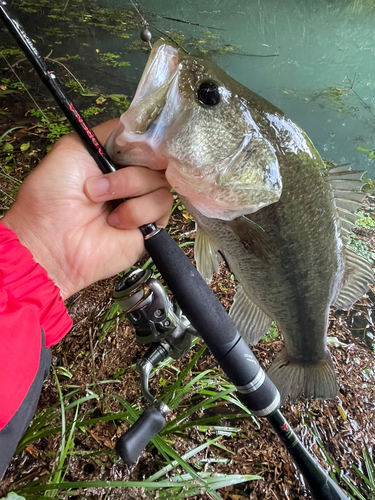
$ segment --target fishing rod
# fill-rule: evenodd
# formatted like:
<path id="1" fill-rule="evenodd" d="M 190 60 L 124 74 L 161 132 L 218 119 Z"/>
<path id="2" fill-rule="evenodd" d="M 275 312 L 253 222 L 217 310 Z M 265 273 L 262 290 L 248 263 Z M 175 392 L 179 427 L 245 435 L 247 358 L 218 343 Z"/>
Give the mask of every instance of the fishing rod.
<path id="1" fill-rule="evenodd" d="M 238 332 L 234 323 L 192 263 L 166 231 L 157 227 L 154 222 L 141 227 L 145 246 L 187 319 L 203 339 L 230 380 L 235 385 L 240 399 L 254 415 L 266 417 L 268 421 L 287 449 L 301 473 L 314 499 L 319 500 L 349 500 L 349 498 L 320 466 L 305 448 L 279 410 L 280 402 L 279 392 L 260 366 L 253 353 Z M 0 0 L 0 16 L 9 31 L 13 36 L 77 133 L 103 173 L 114 172 L 116 168 L 93 132 L 67 95 L 53 71 L 49 70 L 44 61 L 18 21 L 9 11 L 5 0 Z M 161 405 L 149 407 L 130 429 L 130 438 L 119 440 L 116 448 L 122 458 L 128 463 L 137 458 L 147 444 L 165 425 L 164 409 Z M 143 285 L 144 275 L 127 276 L 120 284 L 117 291 L 121 296 L 122 288 L 128 289 L 141 283 L 142 289 L 151 298 L 153 293 L 151 285 Z M 152 360 L 146 360 L 146 364 L 157 360 L 161 350 L 153 354 Z M 127 456 L 130 441 L 130 450 L 134 445 L 136 453 Z M 141 300 L 137 300 L 132 306 L 134 311 Z M 139 291 L 131 297 L 137 298 Z M 160 308 L 155 311 L 160 314 Z"/>

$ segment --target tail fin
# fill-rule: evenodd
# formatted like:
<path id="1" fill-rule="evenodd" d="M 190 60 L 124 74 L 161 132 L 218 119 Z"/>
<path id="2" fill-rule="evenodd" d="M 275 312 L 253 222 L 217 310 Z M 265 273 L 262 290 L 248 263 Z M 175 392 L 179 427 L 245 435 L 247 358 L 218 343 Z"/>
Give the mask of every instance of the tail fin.
<path id="1" fill-rule="evenodd" d="M 291 404 L 303 394 L 308 399 L 312 398 L 317 399 L 335 399 L 338 389 L 334 367 L 331 357 L 328 351 L 323 359 L 315 364 L 299 364 L 288 355 L 286 349 L 283 349 L 277 356 L 267 373 L 278 389 L 281 397 L 281 404 L 283 404 L 289 394 Z"/>

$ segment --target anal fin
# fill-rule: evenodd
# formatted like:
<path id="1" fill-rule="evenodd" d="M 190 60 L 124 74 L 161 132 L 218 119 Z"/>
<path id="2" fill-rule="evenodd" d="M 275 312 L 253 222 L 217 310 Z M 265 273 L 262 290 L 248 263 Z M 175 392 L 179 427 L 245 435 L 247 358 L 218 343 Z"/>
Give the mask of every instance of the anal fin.
<path id="1" fill-rule="evenodd" d="M 365 260 L 348 247 L 347 246 L 344 250 L 345 264 L 344 284 L 339 294 L 334 303 L 334 306 L 340 309 L 347 310 L 351 308 L 353 304 L 363 296 L 369 288 L 369 284 L 374 283 L 375 277 L 372 269 L 370 263 Z"/>
<path id="2" fill-rule="evenodd" d="M 254 345 L 268 332 L 271 325 L 272 319 L 261 310 L 249 297 L 244 291 L 240 284 L 234 297 L 234 301 L 229 314 L 232 318 L 239 332 L 246 342 L 251 345 Z"/>
<path id="3" fill-rule="evenodd" d="M 267 373 L 280 392 L 281 404 L 283 404 L 289 395 L 291 404 L 303 394 L 308 399 L 312 398 L 317 399 L 335 399 L 338 389 L 334 366 L 330 355 L 328 351 L 323 359 L 317 363 L 313 364 L 302 364 L 292 359 L 284 348 L 276 357 Z"/>

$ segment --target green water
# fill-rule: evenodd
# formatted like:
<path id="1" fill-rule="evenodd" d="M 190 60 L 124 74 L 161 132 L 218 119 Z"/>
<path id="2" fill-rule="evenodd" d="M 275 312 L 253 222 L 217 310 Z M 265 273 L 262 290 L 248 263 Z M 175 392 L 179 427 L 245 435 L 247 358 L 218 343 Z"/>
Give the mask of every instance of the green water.
<path id="1" fill-rule="evenodd" d="M 138 7 L 149 23 L 155 40 L 159 35 L 159 30 L 169 33 L 180 32 L 179 39 L 187 49 L 208 51 L 210 57 L 234 78 L 275 104 L 304 129 L 311 138 L 324 159 L 339 163 L 352 163 L 356 168 L 367 170 L 369 177 L 375 178 L 375 98 L 375 0 L 241 0 L 198 0 L 143 0 Z M 79 78 L 85 78 L 90 85 L 97 85 L 102 93 L 123 93 L 132 98 L 147 58 L 147 51 L 141 48 L 134 50 L 134 42 L 138 40 L 141 25 L 130 28 L 124 24 L 124 32 L 129 38 L 121 38 L 121 30 L 114 34 L 90 21 L 93 5 L 117 11 L 134 9 L 131 3 L 120 0 L 99 0 L 95 3 L 84 0 L 58 0 L 54 3 L 43 1 L 18 1 L 9 4 L 16 9 L 20 20 L 35 41 L 39 50 L 45 55 L 53 47 L 53 57 L 77 54 L 82 58 L 68 63 Z M 102 53 L 113 53 L 120 56 L 119 60 L 129 62 L 131 66 L 123 67 L 103 66 L 99 58 Z M 166 16 L 202 25 L 195 26 L 165 19 Z M 225 54 L 218 54 L 218 48 L 233 51 Z M 63 21 L 74 10 L 74 19 Z M 8 38 L 2 29 L 0 42 Z M 55 20 L 49 17 L 53 5 Z M 108 18 L 108 26 L 115 22 Z M 273 57 L 254 57 L 250 54 L 265 56 Z M 139 21 L 138 13 L 133 19 Z M 60 25 L 60 34 L 55 30 Z"/>
<path id="2" fill-rule="evenodd" d="M 286 0 L 253 0 L 241 1 L 219 0 L 207 2 L 192 0 L 182 2 L 167 0 L 155 0 L 142 5 L 161 16 L 178 18 L 194 23 L 220 28 L 226 31 L 209 30 L 221 36 L 224 43 L 243 46 L 237 53 L 266 55 L 279 54 L 275 57 L 253 57 L 234 55 L 213 56 L 214 60 L 233 77 L 280 108 L 306 131 L 324 158 L 339 163 L 352 162 L 357 167 L 367 170 L 370 177 L 375 177 L 375 160 L 370 157 L 375 144 L 375 1 L 315 0 L 310 1 Z M 160 19 L 154 24 L 164 30 L 180 30 L 204 39 L 205 29 Z M 108 0 L 104 4 L 119 7 L 122 1 Z M 371 150 L 369 152 L 359 151 L 358 147 Z"/>

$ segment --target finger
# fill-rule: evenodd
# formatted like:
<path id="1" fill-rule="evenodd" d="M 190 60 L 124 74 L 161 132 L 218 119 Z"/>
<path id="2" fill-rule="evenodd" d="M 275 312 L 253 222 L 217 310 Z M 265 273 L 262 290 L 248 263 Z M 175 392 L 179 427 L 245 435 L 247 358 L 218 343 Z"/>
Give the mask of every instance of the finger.
<path id="1" fill-rule="evenodd" d="M 162 221 L 168 220 L 173 202 L 173 196 L 167 188 L 162 188 L 139 197 L 126 200 L 109 215 L 107 220 L 108 224 L 120 229 L 132 229 L 142 225 L 161 220 Z"/>
<path id="2" fill-rule="evenodd" d="M 99 202 L 127 198 L 137 197 L 164 187 L 170 189 L 168 182 L 165 177 L 164 172 L 151 170 L 145 167 L 127 167 L 112 173 L 104 175 L 98 174 L 98 176 L 88 178 L 85 183 L 84 187 L 86 194 L 92 201 Z"/>
<path id="3" fill-rule="evenodd" d="M 165 228 L 168 223 L 171 213 L 170 209 L 168 213 L 155 221 L 152 221 L 156 223 L 157 227 L 161 227 Z"/>
<path id="4" fill-rule="evenodd" d="M 119 118 L 117 118 L 108 121 L 99 125 L 94 127 L 93 130 L 98 139 L 100 143 L 104 145 L 108 138 L 119 122 Z"/>

